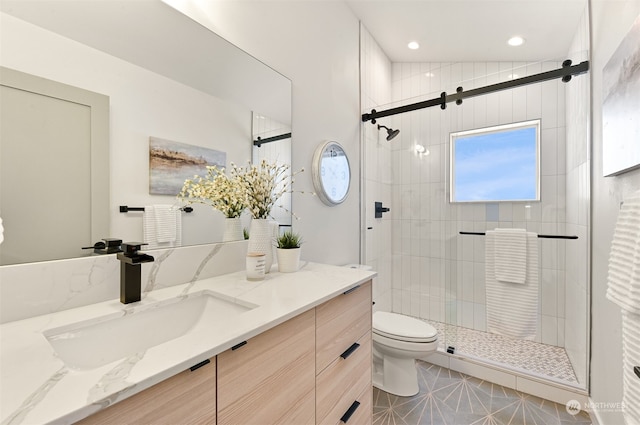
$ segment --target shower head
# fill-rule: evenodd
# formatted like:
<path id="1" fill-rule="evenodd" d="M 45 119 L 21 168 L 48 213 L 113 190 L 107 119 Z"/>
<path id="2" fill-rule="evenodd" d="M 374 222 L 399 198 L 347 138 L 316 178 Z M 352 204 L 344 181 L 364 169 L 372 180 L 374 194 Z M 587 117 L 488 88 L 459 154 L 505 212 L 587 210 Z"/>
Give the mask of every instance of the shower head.
<path id="1" fill-rule="evenodd" d="M 391 141 L 394 138 L 399 134 L 400 130 L 394 130 L 383 125 L 378 125 L 378 130 L 380 130 L 380 128 L 385 128 L 387 131 L 387 135 L 386 139 L 387 141 Z"/>

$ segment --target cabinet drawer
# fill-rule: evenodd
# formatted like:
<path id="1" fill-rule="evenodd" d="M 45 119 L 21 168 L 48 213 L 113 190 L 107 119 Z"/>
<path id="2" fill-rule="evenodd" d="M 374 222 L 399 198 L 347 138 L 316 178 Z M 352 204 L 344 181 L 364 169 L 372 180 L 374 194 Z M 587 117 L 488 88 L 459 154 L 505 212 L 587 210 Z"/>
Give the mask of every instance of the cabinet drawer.
<path id="1" fill-rule="evenodd" d="M 370 331 L 372 318 L 371 309 L 372 300 L 371 293 L 371 280 L 356 289 L 346 294 L 341 295 L 321 305 L 316 308 L 316 373 L 320 373 L 325 368 L 366 332 Z"/>
<path id="2" fill-rule="evenodd" d="M 81 425 L 98 424 L 137 424 L 160 424 L 173 425 L 178 423 L 183 424 L 211 424 L 216 422 L 216 359 L 212 358 L 210 362 L 192 371 L 187 370 L 107 408 L 76 423 Z"/>
<path id="3" fill-rule="evenodd" d="M 315 386 L 314 351 L 315 310 L 313 309 L 294 318 L 251 339 L 244 345 L 234 350 L 228 350 L 218 355 L 218 425 L 231 424 L 312 424 L 315 420 L 314 390 Z"/>
<path id="4" fill-rule="evenodd" d="M 364 390 L 357 398 L 350 407 L 336 423 L 336 425 L 341 425 L 345 424 L 352 425 L 371 425 L 373 418 L 373 387 Z"/>
<path id="5" fill-rule="evenodd" d="M 360 346 L 344 359 L 340 356 L 318 375 L 316 381 L 316 416 L 318 424 L 336 424 L 358 397 L 366 390 L 372 390 L 371 376 L 372 358 L 371 345 L 372 341 L 371 332 L 369 331 L 357 341 Z"/>

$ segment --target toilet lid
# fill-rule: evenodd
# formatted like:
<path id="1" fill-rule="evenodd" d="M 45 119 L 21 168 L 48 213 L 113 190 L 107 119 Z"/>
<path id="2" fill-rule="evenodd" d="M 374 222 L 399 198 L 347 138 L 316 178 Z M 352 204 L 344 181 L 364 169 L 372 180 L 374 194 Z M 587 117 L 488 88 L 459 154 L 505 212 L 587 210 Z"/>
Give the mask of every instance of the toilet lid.
<path id="1" fill-rule="evenodd" d="M 431 342 L 437 339 L 437 330 L 432 326 L 427 323 L 415 318 L 395 313 L 383 312 L 378 311 L 373 314 L 373 332 L 390 338 L 395 339 L 413 342 Z"/>

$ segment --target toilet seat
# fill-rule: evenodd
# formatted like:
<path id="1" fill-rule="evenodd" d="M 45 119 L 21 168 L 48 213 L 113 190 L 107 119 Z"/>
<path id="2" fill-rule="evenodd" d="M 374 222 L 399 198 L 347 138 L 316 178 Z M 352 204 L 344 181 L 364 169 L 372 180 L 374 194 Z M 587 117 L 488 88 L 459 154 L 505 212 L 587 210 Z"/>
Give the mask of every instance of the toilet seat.
<path id="1" fill-rule="evenodd" d="M 437 330 L 432 326 L 427 323 L 415 318 L 394 313 L 384 312 L 377 311 L 373 315 L 373 332 L 379 335 L 389 338 L 402 341 L 421 343 L 434 342 L 437 338 Z"/>

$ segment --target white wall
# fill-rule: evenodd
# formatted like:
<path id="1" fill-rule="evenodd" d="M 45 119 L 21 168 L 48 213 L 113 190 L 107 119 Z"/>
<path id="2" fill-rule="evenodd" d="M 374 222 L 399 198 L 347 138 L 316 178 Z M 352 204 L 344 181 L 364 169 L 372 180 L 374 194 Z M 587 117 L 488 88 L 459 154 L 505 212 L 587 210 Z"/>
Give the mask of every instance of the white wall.
<path id="1" fill-rule="evenodd" d="M 621 315 L 619 307 L 606 299 L 608 257 L 620 203 L 627 196 L 640 187 L 640 169 L 617 177 L 602 178 L 602 150 L 603 146 L 602 129 L 602 69 L 627 33 L 635 19 L 640 13 L 640 0 L 613 1 L 603 0 L 591 0 L 592 12 L 592 60 L 591 58 L 593 140 L 592 163 L 592 244 L 591 292 L 592 296 L 591 357 L 591 397 L 594 402 L 601 403 L 609 402 L 616 403 L 622 401 L 622 368 Z M 600 424 L 622 424 L 623 420 L 619 410 L 602 408 L 597 411 Z"/>
<path id="2" fill-rule="evenodd" d="M 231 42 L 292 80 L 292 162 L 294 171 L 303 168 L 307 170 L 296 179 L 295 190 L 313 191 L 311 175 L 311 159 L 316 148 L 322 141 L 335 140 L 342 144 L 349 156 L 352 177 L 349 195 L 343 204 L 333 207 L 326 206 L 316 197 L 305 194 L 293 194 L 293 211 L 301 219 L 293 222 L 294 230 L 301 233 L 304 241 L 302 259 L 333 264 L 359 263 L 359 248 L 360 226 L 359 206 L 360 145 L 359 140 L 360 118 L 359 95 L 359 22 L 348 7 L 341 2 L 313 1 L 294 2 L 288 1 L 244 1 L 239 2 L 204 2 L 200 8 L 191 9 L 192 16 Z"/>
<path id="3" fill-rule="evenodd" d="M 231 104 L 124 61 L 3 13 L 1 17 L 2 54 L 0 58 L 0 65 L 110 96 L 110 179 L 111 193 L 99 194 L 110 198 L 111 234 L 103 237 L 116 237 L 128 240 L 142 240 L 142 219 L 140 213 L 123 214 L 118 212 L 118 205 L 139 206 L 154 204 L 173 204 L 177 202 L 176 197 L 149 195 L 149 137 L 153 136 L 188 144 L 206 147 L 227 152 L 227 161 L 243 164 L 251 157 L 251 113 L 248 109 Z M 183 214 L 183 242 L 187 244 L 208 243 L 222 240 L 223 215 L 205 206 L 197 206 L 196 211 L 191 215 Z M 87 246 L 96 241 L 86 241 Z"/>

